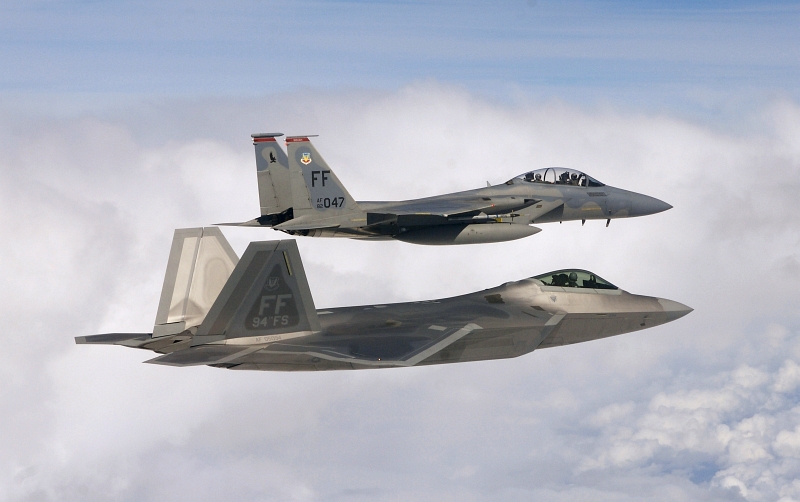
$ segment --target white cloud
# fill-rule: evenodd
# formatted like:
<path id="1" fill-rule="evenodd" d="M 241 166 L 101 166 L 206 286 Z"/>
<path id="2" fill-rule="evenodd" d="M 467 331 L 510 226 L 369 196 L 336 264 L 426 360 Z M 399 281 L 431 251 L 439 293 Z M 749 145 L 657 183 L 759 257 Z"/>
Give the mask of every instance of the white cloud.
<path id="1" fill-rule="evenodd" d="M 560 103 L 504 105 L 483 101 L 461 90 L 428 82 L 393 93 L 267 96 L 262 102 L 170 103 L 102 115 L 58 118 L 0 110 L 0 128 L 8 139 L 0 156 L 0 223 L 6 237 L 0 255 L 5 278 L 0 287 L 5 343 L 0 358 L 0 494 L 3 500 L 265 500 L 389 499 L 700 500 L 799 500 L 800 338 L 797 331 L 800 218 L 794 208 L 800 181 L 800 106 L 778 101 L 732 132 L 663 115 L 639 115 L 611 109 L 587 110 Z M 298 241 L 319 307 L 432 298 L 471 291 L 566 266 L 589 268 L 631 292 L 671 298 L 696 308 L 690 316 L 662 327 L 612 339 L 539 352 L 514 360 L 415 369 L 311 374 L 241 373 L 210 368 L 177 369 L 138 364 L 149 354 L 120 347 L 76 347 L 70 337 L 104 331 L 147 331 L 152 326 L 172 229 L 255 217 L 257 199 L 249 133 L 283 128 L 286 133 L 321 133 L 316 145 L 357 199 L 409 198 L 497 183 L 532 168 L 558 163 L 578 167 L 607 183 L 658 197 L 676 206 L 664 214 L 627 221 L 545 225 L 543 233 L 514 243 L 433 249 L 405 244 L 306 239 Z M 241 252 L 249 240 L 284 237 L 269 230 L 225 229 L 234 247 Z"/>
<path id="2" fill-rule="evenodd" d="M 781 368 L 775 380 L 774 387 L 775 391 L 783 393 L 793 392 L 800 383 L 800 366 L 792 360 L 787 360 Z"/>

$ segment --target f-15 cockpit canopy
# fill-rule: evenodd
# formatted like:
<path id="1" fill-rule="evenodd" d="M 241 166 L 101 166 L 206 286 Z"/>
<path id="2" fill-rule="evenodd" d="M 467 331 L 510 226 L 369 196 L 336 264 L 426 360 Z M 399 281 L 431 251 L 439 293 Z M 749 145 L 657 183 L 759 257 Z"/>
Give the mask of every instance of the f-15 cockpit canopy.
<path id="1" fill-rule="evenodd" d="M 619 288 L 589 271 L 577 269 L 566 269 L 535 276 L 533 278 L 538 280 L 547 286 L 554 286 L 593 289 L 598 289 L 617 290 Z"/>
<path id="2" fill-rule="evenodd" d="M 573 169 L 558 167 L 549 167 L 528 172 L 517 177 L 512 180 L 519 180 L 525 182 L 564 185 L 569 185 L 587 187 L 602 187 L 604 184 L 580 171 Z"/>

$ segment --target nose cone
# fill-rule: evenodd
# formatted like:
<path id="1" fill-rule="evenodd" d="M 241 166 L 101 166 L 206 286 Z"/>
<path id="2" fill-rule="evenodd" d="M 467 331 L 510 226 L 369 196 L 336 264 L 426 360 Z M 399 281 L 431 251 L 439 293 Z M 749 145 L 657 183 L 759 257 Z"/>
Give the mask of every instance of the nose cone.
<path id="1" fill-rule="evenodd" d="M 658 301 L 661 305 L 667 315 L 667 322 L 669 322 L 680 318 L 688 314 L 693 311 L 693 309 L 681 303 L 666 299 L 659 298 Z"/>
<path id="2" fill-rule="evenodd" d="M 630 203 L 629 216 L 633 217 L 653 214 L 665 211 L 672 208 L 671 205 L 658 199 L 640 194 L 631 194 Z"/>

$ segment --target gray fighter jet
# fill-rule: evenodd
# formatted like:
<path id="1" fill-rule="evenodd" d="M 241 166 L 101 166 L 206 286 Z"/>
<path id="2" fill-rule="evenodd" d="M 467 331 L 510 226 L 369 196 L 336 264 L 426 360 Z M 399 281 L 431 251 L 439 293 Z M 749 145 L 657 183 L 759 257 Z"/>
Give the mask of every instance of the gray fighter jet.
<path id="1" fill-rule="evenodd" d="M 580 269 L 551 272 L 475 293 L 438 300 L 316 310 L 295 241 L 287 240 L 250 243 L 240 261 L 217 228 L 176 229 L 153 333 L 113 333 L 75 338 L 78 344 L 112 344 L 151 350 L 163 354 L 146 362 L 176 366 L 206 365 L 230 369 L 295 371 L 400 367 L 518 357 L 537 349 L 577 343 L 644 329 L 669 322 L 688 314 L 693 309 L 670 300 L 627 293 L 593 273 Z"/>
<path id="2" fill-rule="evenodd" d="M 294 235 L 322 237 L 346 237 L 362 239 L 395 239 L 409 243 L 439 245 L 499 242 L 526 237 L 542 230 L 530 224 L 576 220 L 606 220 L 606 226 L 612 219 L 648 215 L 671 209 L 670 205 L 652 197 L 608 186 L 575 169 L 552 167 L 528 172 L 499 185 L 414 200 L 390 202 L 356 202 L 311 143 L 308 136 L 286 137 L 288 157 L 275 139 L 282 133 L 253 134 L 261 211 L 261 216 L 248 222 L 222 224 L 242 226 L 266 226 Z"/>

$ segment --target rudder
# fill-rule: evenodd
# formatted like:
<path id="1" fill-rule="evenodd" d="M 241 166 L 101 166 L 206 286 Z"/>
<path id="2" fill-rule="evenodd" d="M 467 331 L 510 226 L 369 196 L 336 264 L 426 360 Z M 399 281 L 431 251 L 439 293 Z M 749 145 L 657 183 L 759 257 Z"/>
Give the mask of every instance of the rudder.
<path id="1" fill-rule="evenodd" d="M 289 170 L 295 172 L 301 172 L 308 196 L 308 204 L 304 207 L 295 207 L 294 217 L 310 214 L 327 218 L 344 213 L 360 211 L 356 203 L 334 173 L 311 143 L 308 136 L 295 136 L 286 138 L 288 154 Z"/>
<path id="2" fill-rule="evenodd" d="M 153 332 L 153 338 L 179 333 L 201 324 L 238 262 L 238 258 L 220 230 L 216 227 L 175 229 Z"/>
<path id="3" fill-rule="evenodd" d="M 258 221 L 263 224 L 275 225 L 292 218 L 291 210 L 293 205 L 291 181 L 287 156 L 276 140 L 283 133 L 261 133 L 252 135 L 255 152 L 261 218 Z"/>

